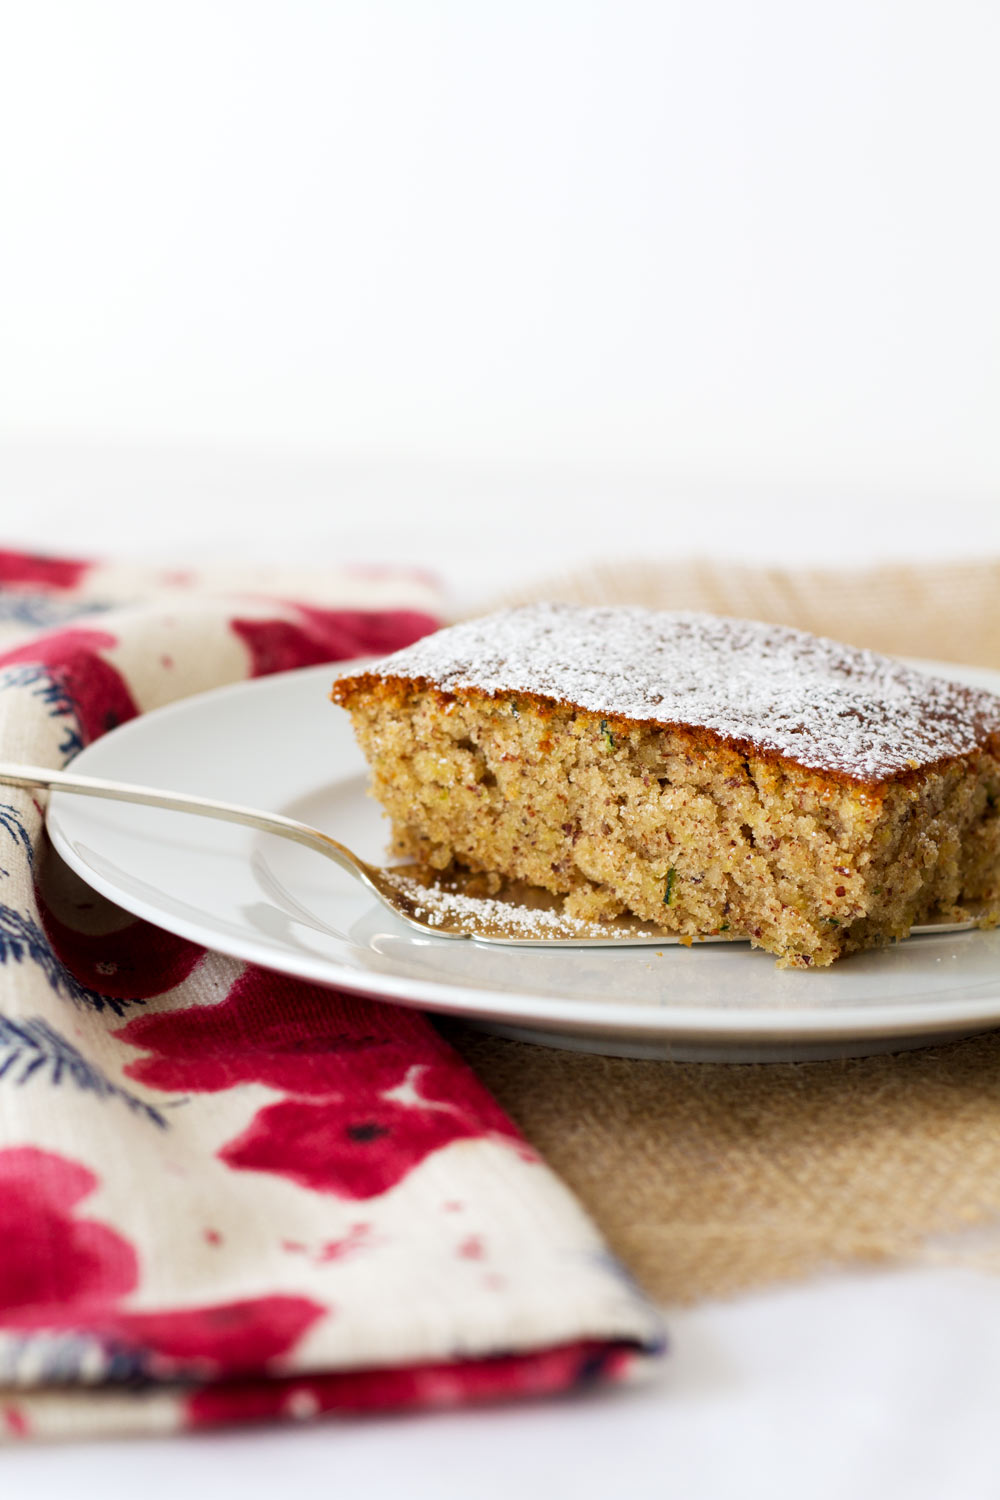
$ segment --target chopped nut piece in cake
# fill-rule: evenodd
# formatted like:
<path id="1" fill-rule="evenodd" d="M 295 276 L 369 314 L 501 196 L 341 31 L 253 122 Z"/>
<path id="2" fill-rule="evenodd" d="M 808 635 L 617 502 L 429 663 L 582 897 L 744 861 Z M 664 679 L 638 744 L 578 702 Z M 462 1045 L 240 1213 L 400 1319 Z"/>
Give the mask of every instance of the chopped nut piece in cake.
<path id="1" fill-rule="evenodd" d="M 588 920 L 627 911 L 677 934 L 742 933 L 792 967 L 824 966 L 845 953 L 906 935 L 911 925 L 967 901 L 1000 906 L 1000 698 L 918 672 L 895 661 L 784 627 L 690 613 L 657 613 L 641 609 L 537 605 L 502 612 L 440 631 L 334 686 L 333 698 L 350 711 L 359 741 L 374 773 L 373 791 L 394 822 L 395 849 L 437 869 L 458 866 L 524 880 L 564 896 L 567 914 Z"/>

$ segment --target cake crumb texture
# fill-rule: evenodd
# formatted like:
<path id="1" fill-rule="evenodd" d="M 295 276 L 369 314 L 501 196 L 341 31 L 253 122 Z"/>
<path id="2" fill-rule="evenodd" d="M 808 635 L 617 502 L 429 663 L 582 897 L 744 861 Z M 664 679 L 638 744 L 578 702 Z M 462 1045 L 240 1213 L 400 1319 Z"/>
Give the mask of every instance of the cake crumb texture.
<path id="1" fill-rule="evenodd" d="M 373 771 L 373 792 L 393 821 L 395 851 L 441 871 L 454 865 L 522 880 L 564 896 L 566 915 L 591 922 L 627 911 L 677 934 L 742 933 L 792 967 L 821 966 L 848 952 L 904 936 L 912 924 L 973 901 L 994 912 L 1000 904 L 1000 701 L 984 693 L 926 676 L 883 657 L 778 627 L 701 615 L 533 605 L 441 631 L 334 687 L 334 698 L 351 712 L 356 734 Z"/>

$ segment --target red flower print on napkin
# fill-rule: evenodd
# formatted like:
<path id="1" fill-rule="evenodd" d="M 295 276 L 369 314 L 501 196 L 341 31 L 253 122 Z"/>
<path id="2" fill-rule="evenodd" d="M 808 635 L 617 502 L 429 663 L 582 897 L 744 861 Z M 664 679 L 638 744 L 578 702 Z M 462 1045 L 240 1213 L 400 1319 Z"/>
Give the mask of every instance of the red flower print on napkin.
<path id="1" fill-rule="evenodd" d="M 69 628 L 46 635 L 40 635 L 27 644 L 0 654 L 0 667 L 22 663 L 42 666 L 67 694 L 76 709 L 85 743 L 90 743 L 107 731 L 137 716 L 138 707 L 122 675 L 101 653 L 118 645 L 116 637 L 108 632 L 89 628 Z"/>
<path id="2" fill-rule="evenodd" d="M 82 983 L 106 996 L 130 1000 L 146 999 L 172 989 L 186 980 L 204 955 L 204 948 L 139 919 L 129 921 L 123 926 L 107 932 L 84 932 L 60 919 L 48 905 L 44 892 L 36 886 L 36 898 L 45 933 L 57 958 Z"/>
<path id="3" fill-rule="evenodd" d="M 138 1016 L 115 1033 L 121 1039 L 152 1054 L 129 1064 L 125 1072 L 142 1084 L 165 1091 L 215 1092 L 245 1083 L 267 1084 L 289 1096 L 258 1111 L 244 1132 L 221 1149 L 219 1156 L 233 1168 L 275 1173 L 314 1190 L 359 1200 L 386 1192 L 431 1153 L 454 1141 L 489 1136 L 512 1141 L 523 1155 L 532 1155 L 506 1116 L 466 1066 L 420 1014 L 352 997 L 251 966 L 239 978 L 223 1003 Z"/>
<path id="4" fill-rule="evenodd" d="M 458 1139 L 482 1135 L 476 1123 L 433 1102 L 405 1105 L 364 1093 L 344 1098 L 319 1101 L 287 1100 L 260 1110 L 247 1130 L 219 1153 L 231 1167 L 277 1173 L 313 1190 L 355 1199 L 367 1199 L 387 1191 L 432 1152 Z"/>
<path id="5" fill-rule="evenodd" d="M 78 587 L 86 574 L 93 567 L 92 563 L 74 559 L 51 557 L 0 549 L 0 586 L 6 587 L 12 585 L 43 589 L 70 590 Z"/>
<path id="6" fill-rule="evenodd" d="M 198 1427 L 230 1423 L 258 1422 L 279 1417 L 306 1419 L 333 1412 L 354 1413 L 449 1407 L 529 1396 L 539 1396 L 590 1386 L 600 1380 L 623 1378 L 634 1358 L 634 1349 L 624 1343 L 582 1340 L 565 1345 L 526 1354 L 503 1354 L 458 1364 L 432 1363 L 410 1367 L 363 1369 L 270 1381 L 245 1380 L 204 1387 L 186 1397 L 187 1425 Z"/>
<path id="7" fill-rule="evenodd" d="M 283 601 L 283 606 L 297 614 L 297 621 L 279 619 L 232 619 L 231 627 L 248 648 L 251 658 L 251 675 L 255 677 L 275 672 L 397 650 L 411 643 L 437 627 L 437 620 L 417 611 L 395 610 L 383 612 L 317 608 Z"/>
<path id="8" fill-rule="evenodd" d="M 288 1353 L 311 1325 L 329 1310 L 305 1297 L 277 1295 L 193 1307 L 134 1311 L 120 1307 L 121 1300 L 140 1287 L 140 1261 L 131 1243 L 113 1227 L 75 1214 L 76 1205 L 99 1186 L 97 1176 L 82 1164 L 55 1153 L 31 1147 L 0 1150 L 0 1241 L 5 1249 L 0 1261 L 0 1329 L 68 1331 L 98 1339 L 109 1351 L 129 1350 L 156 1376 L 217 1376 L 265 1371 L 272 1361 Z"/>
<path id="9" fill-rule="evenodd" d="M 278 1294 L 190 1308 L 119 1314 L 107 1330 L 114 1340 L 147 1352 L 150 1372 L 160 1377 L 182 1374 L 212 1377 L 262 1371 L 291 1351 L 310 1326 L 330 1310 L 306 1297 Z"/>
<path id="10" fill-rule="evenodd" d="M 132 1291 L 138 1280 L 137 1259 L 132 1246 L 120 1234 L 95 1220 L 74 1217 L 75 1206 L 99 1185 L 96 1176 L 82 1165 L 57 1154 L 28 1146 L 0 1151 L 0 1241 L 5 1249 L 0 1261 L 0 1327 L 29 1328 L 71 1326 L 105 1314 L 117 1299 Z"/>

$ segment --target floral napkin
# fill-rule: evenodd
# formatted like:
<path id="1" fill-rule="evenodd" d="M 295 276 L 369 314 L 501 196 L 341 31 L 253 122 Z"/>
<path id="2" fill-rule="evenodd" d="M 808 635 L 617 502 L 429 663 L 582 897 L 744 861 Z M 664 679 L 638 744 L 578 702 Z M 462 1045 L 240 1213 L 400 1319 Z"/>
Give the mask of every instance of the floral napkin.
<path id="1" fill-rule="evenodd" d="M 141 922 L 104 901 L 69 872 L 46 843 L 41 802 L 29 793 L 0 784 L 0 1433 L 11 1439 L 170 1431 L 226 1422 L 437 1405 L 559 1391 L 636 1372 L 661 1348 L 660 1320 L 612 1258 L 582 1211 L 428 1020 L 415 1013 L 243 965 Z M 271 570 L 162 573 L 0 552 L 0 759 L 63 767 L 85 744 L 140 712 L 228 681 L 400 647 L 434 627 L 439 601 L 431 580 L 398 572 L 329 569 L 284 577 Z"/>

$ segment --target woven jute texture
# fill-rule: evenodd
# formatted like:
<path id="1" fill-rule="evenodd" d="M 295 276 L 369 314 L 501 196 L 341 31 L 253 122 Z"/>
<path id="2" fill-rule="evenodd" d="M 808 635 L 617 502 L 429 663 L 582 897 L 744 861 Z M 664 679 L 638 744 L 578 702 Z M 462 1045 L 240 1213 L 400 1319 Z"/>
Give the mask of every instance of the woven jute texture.
<path id="1" fill-rule="evenodd" d="M 1000 1033 L 896 1055 L 796 1064 L 714 1064 L 627 1060 L 553 1050 L 501 1039 L 451 1024 L 449 1034 L 500 1101 L 590 1211 L 611 1244 L 649 1292 L 664 1302 L 693 1301 L 864 1260 L 953 1261 L 1000 1267 L 1000 1175 Z M 787 572 L 710 564 L 610 566 L 550 582 L 520 596 L 705 609 L 786 623 L 891 652 L 1000 667 L 1000 562 L 934 567 L 886 567 L 862 572 Z"/>

